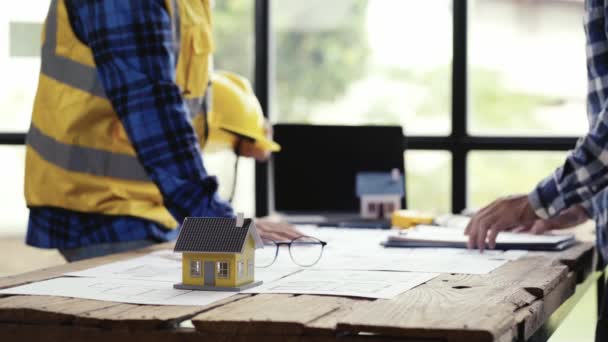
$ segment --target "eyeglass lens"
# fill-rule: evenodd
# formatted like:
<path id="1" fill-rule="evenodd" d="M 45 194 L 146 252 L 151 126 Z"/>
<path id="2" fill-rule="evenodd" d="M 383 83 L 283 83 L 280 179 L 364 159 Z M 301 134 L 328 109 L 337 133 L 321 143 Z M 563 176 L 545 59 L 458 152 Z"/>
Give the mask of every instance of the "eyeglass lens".
<path id="1" fill-rule="evenodd" d="M 321 241 L 312 237 L 303 236 L 295 239 L 289 242 L 289 253 L 291 258 L 294 263 L 300 266 L 305 267 L 311 266 L 317 263 L 320 259 L 322 255 L 324 247 Z M 279 251 L 279 245 L 288 245 L 283 242 L 278 243 L 272 240 L 263 239 L 264 248 L 255 250 L 255 266 L 261 268 L 268 267 L 276 261 Z"/>
<path id="2" fill-rule="evenodd" d="M 320 240 L 316 239 L 317 238 L 303 236 L 293 240 L 290 246 L 289 251 L 291 257 L 294 263 L 300 266 L 305 266 L 303 267 L 311 266 L 317 263 L 320 259 L 322 255 L 324 247 Z"/>
<path id="3" fill-rule="evenodd" d="M 255 254 L 255 267 L 267 267 L 273 264 L 277 257 L 278 251 L 278 246 L 274 241 L 270 240 L 263 239 L 264 247 L 260 249 L 256 249 Z"/>

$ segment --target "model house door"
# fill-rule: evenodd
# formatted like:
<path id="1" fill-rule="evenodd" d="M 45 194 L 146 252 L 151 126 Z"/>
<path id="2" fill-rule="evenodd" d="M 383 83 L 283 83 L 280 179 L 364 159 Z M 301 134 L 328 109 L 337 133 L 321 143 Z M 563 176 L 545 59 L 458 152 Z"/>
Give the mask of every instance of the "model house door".
<path id="1" fill-rule="evenodd" d="M 215 271 L 214 262 L 210 261 L 205 261 L 204 264 L 204 285 L 207 286 L 215 286 Z"/>

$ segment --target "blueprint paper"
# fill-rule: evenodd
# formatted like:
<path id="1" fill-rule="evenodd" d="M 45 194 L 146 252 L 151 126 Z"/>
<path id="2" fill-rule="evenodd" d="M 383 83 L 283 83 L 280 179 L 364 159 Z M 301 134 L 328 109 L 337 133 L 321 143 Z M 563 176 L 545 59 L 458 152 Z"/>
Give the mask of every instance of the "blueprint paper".
<path id="1" fill-rule="evenodd" d="M 379 244 L 390 236 L 396 234 L 395 230 L 363 229 L 319 228 L 308 226 L 298 226 L 299 230 L 308 235 L 316 237 L 328 243 L 321 259 L 312 269 L 344 270 L 372 270 L 444 273 L 487 274 L 508 262 L 526 255 L 528 251 L 500 251 L 494 250 L 485 252 L 481 254 L 477 251 L 455 248 L 384 248 Z M 287 250 L 279 250 L 279 256 L 275 264 L 281 267 L 287 267 L 291 262 Z"/>
<path id="2" fill-rule="evenodd" d="M 267 283 L 283 277 L 301 269 L 363 270 L 406 271 L 419 272 L 444 273 L 487 274 L 511 260 L 515 260 L 527 254 L 527 251 L 485 251 L 482 255 L 477 251 L 455 248 L 401 248 L 395 249 L 381 247 L 380 242 L 395 234 L 395 230 L 327 228 L 318 228 L 311 226 L 297 226 L 302 233 L 316 237 L 328 243 L 320 261 L 312 267 L 302 268 L 292 262 L 287 248 L 280 248 L 277 260 L 269 267 L 263 268 L 255 267 L 256 278 Z M 151 253 L 140 257 L 108 264 L 77 272 L 72 272 L 64 275 L 83 277 L 99 277 L 103 278 L 177 282 L 181 282 L 181 254 L 166 250 Z"/>
<path id="3" fill-rule="evenodd" d="M 0 290 L 0 294 L 27 295 L 39 295 L 69 297 L 116 302 L 138 304 L 158 305 L 205 306 L 230 297 L 236 294 L 236 292 L 206 291 L 191 291 L 174 289 L 171 282 L 118 279 L 89 278 L 81 277 L 62 277 L 11 288 Z"/>
<path id="4" fill-rule="evenodd" d="M 113 279 L 124 279 L 154 281 L 162 281 L 166 282 L 177 283 L 182 281 L 182 258 L 180 253 L 174 253 L 169 250 L 164 250 L 127 260 L 115 262 L 77 272 L 71 272 L 63 275 L 77 277 L 87 277 Z M 264 282 L 269 282 L 283 277 L 299 270 L 295 265 L 287 265 L 287 267 L 279 267 L 255 268 L 255 278 Z"/>
<path id="5" fill-rule="evenodd" d="M 318 228 L 314 226 L 298 226 L 298 230 L 307 235 L 313 236 L 328 243 L 326 250 L 334 250 L 351 251 L 355 249 L 362 249 L 366 251 L 370 251 L 387 250 L 379 244 L 385 241 L 391 236 L 397 235 L 400 232 L 407 232 L 417 230 L 413 229 L 402 231 L 379 229 L 370 229 Z M 402 253 L 413 253 L 419 255 L 432 255 L 437 256 L 437 254 L 446 255 L 477 255 L 480 251 L 467 250 L 460 248 L 404 248 Z M 507 251 L 497 250 L 487 250 L 482 257 L 496 259 L 515 260 L 529 253 L 524 250 L 511 250 Z M 431 227 L 441 232 L 448 231 L 452 231 L 454 228 Z M 464 236 L 464 230 L 459 230 L 457 234 Z"/>
<path id="6" fill-rule="evenodd" d="M 66 273 L 65 276 L 107 278 L 114 279 L 125 279 L 155 281 L 162 281 L 175 283 L 181 282 L 182 270 L 181 256 L 177 255 L 179 258 L 172 258 L 172 253 L 160 253 L 156 252 L 151 254 L 122 261 L 115 262 L 87 269 L 82 271 Z"/>
<path id="7" fill-rule="evenodd" d="M 305 270 L 273 282 L 261 285 L 245 291 L 243 293 L 271 293 L 306 294 L 341 296 L 356 297 L 389 299 L 428 281 L 434 278 L 438 274 L 426 273 L 401 272 L 363 271 Z"/>
<path id="8" fill-rule="evenodd" d="M 375 270 L 444 273 L 479 274 L 487 274 L 510 261 L 503 259 L 493 259 L 486 256 L 472 255 L 419 250 L 392 252 L 384 250 L 379 250 L 374 253 L 367 253 L 363 251 L 337 252 L 329 251 L 314 268 L 320 269 L 333 270 L 347 269 L 354 270 Z"/>

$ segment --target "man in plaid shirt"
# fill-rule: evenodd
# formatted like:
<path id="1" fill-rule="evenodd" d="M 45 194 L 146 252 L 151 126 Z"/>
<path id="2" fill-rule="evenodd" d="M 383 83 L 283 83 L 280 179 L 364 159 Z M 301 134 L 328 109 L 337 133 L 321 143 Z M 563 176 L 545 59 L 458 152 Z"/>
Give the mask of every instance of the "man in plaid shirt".
<path id="1" fill-rule="evenodd" d="M 79 40 L 89 48 L 95 61 L 97 74 L 106 96 L 113 106 L 143 167 L 162 195 L 163 204 L 178 223 L 188 216 L 233 217 L 234 213 L 230 204 L 220 199 L 217 193 L 218 184 L 216 178 L 209 175 L 204 167 L 200 149 L 185 101 L 176 82 L 176 67 L 178 56 L 173 47 L 175 42 L 171 16 L 164 0 L 64 0 L 70 27 Z M 26 242 L 34 247 L 59 249 L 69 262 L 142 247 L 176 238 L 179 229 L 170 229 L 154 221 L 132 215 L 120 215 L 97 212 L 85 212 L 57 206 L 31 206 Z M 274 239 L 288 239 L 300 235 L 291 226 L 263 219 L 255 221 L 260 234 Z M 240 155 L 258 158 L 253 148 L 246 149 L 253 142 L 243 141 Z M 83 198 L 89 195 L 86 188 L 71 192 Z M 51 9 L 57 6 L 57 0 L 53 0 Z M 37 192 L 48 192 L 44 187 Z"/>
<path id="2" fill-rule="evenodd" d="M 606 21 L 608 14 L 608 2 L 604 0 L 585 0 L 585 22 L 588 81 L 587 108 L 589 123 L 589 132 L 579 140 L 575 148 L 567 156 L 562 166 L 543 180 L 527 195 L 511 196 L 497 200 L 479 211 L 473 218 L 466 229 L 469 239 L 469 248 L 494 248 L 497 234 L 503 230 L 529 231 L 540 233 L 550 230 L 568 228 L 592 218 L 596 221 L 596 230 L 597 246 L 604 261 L 608 260 L 608 93 L 608 25 Z M 599 321 L 596 337 L 597 341 L 608 341 L 608 306 L 605 299 Z"/>

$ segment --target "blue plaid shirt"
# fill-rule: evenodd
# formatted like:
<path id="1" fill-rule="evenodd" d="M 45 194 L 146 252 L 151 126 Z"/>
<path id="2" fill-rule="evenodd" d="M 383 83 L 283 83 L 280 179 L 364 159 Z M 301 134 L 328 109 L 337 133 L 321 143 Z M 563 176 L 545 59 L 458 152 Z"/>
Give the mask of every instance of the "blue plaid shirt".
<path id="1" fill-rule="evenodd" d="M 544 218 L 555 216 L 565 209 L 580 203 L 596 221 L 597 244 L 605 260 L 608 260 L 608 109 L 608 30 L 606 19 L 608 15 L 608 3 L 604 0 L 585 0 L 585 22 L 588 81 L 587 106 L 587 113 L 589 121 L 589 132 L 577 142 L 576 146 L 568 155 L 563 165 L 556 170 L 553 174 L 541 181 L 534 191 L 530 192 L 529 199 L 539 217 Z"/>
<path id="2" fill-rule="evenodd" d="M 92 51 L 105 92 L 119 116 L 142 164 L 163 195 L 164 204 L 178 222 L 189 216 L 234 216 L 229 204 L 218 198 L 216 178 L 209 176 L 204 168 L 196 135 L 188 117 L 188 113 L 176 81 L 175 68 L 178 57 L 174 55 L 170 15 L 163 0 L 66 0 L 73 30 L 80 40 L 89 46 Z M 149 239 L 164 241 L 175 238 L 176 231 L 167 229 L 156 223 L 141 218 L 82 213 L 51 207 L 45 208 L 31 208 L 26 243 L 39 247 L 66 249 L 101 243 Z"/>

